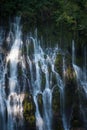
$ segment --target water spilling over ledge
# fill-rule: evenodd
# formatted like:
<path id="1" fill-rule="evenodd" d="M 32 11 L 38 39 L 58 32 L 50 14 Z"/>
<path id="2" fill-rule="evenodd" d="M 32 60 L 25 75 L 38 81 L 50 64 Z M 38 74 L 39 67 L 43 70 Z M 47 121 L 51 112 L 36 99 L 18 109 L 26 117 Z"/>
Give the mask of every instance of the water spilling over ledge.
<path id="1" fill-rule="evenodd" d="M 1 130 L 29 130 L 29 129 L 34 130 L 75 130 L 81 128 L 82 130 L 86 130 L 87 126 L 87 111 L 86 107 L 87 107 L 86 103 L 87 99 L 87 66 L 86 59 L 87 61 L 86 53 L 86 49 L 84 54 L 85 58 L 84 62 L 85 62 L 83 69 L 76 65 L 75 60 L 76 62 L 75 49 L 75 44 L 73 40 L 72 45 L 72 56 L 66 51 L 58 47 L 58 45 L 53 48 L 47 47 L 49 48 L 42 48 L 40 40 L 38 40 L 37 31 L 35 31 L 35 36 L 30 35 L 26 37 L 25 41 L 22 40 L 22 34 L 20 24 L 20 18 L 16 18 L 16 23 L 14 23 L 12 28 L 6 38 L 3 34 L 1 30 L 0 37 L 0 93 L 0 124 Z M 3 50 L 4 41 L 6 45 Z"/>

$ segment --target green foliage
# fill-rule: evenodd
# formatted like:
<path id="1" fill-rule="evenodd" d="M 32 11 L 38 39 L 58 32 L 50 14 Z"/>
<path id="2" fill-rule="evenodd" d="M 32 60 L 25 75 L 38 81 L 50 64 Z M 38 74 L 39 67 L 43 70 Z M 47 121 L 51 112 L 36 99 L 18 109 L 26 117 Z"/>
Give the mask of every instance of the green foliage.
<path id="1" fill-rule="evenodd" d="M 23 28 L 25 32 L 30 29 L 30 26 L 34 27 L 42 25 L 42 28 L 44 24 L 47 25 L 51 24 L 50 23 L 54 24 L 55 27 L 55 24 L 57 28 L 57 32 L 59 30 L 60 26 L 61 25 L 64 31 L 65 32 L 63 33 L 68 32 L 73 34 L 74 41 L 75 39 L 77 43 L 81 45 L 81 43 L 85 44 L 86 46 L 87 39 L 86 41 L 87 33 L 87 1 L 85 0 L 49 0 L 14 0 L 0 0 L 0 16 L 6 20 L 4 20 L 7 24 L 6 18 L 7 18 L 9 22 L 9 17 L 17 15 L 21 15 L 23 23 Z"/>

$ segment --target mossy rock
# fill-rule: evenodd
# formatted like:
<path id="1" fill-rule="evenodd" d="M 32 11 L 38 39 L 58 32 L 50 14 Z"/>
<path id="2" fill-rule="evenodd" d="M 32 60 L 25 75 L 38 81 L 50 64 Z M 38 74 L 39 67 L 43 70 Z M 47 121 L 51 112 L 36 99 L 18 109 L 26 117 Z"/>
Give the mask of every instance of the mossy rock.
<path id="1" fill-rule="evenodd" d="M 27 50 L 25 51 L 29 51 L 27 52 L 30 57 L 30 59 L 32 59 L 34 55 L 34 44 L 32 39 L 28 39 L 27 43 L 26 41 L 27 46 Z"/>
<path id="2" fill-rule="evenodd" d="M 76 64 L 81 67 L 83 67 L 83 57 L 79 56 L 78 57 L 77 59 L 76 57 Z"/>
<path id="3" fill-rule="evenodd" d="M 76 102 L 73 108 L 72 118 L 71 123 L 72 128 L 82 128 L 84 123 L 82 114 L 79 107 L 80 107 L 79 103 L 78 101 L 78 105 Z"/>
<path id="4" fill-rule="evenodd" d="M 21 63 L 18 63 L 17 66 L 18 78 L 22 77 L 22 68 Z"/>
<path id="5" fill-rule="evenodd" d="M 52 79 L 51 83 L 52 81 L 51 85 L 52 87 L 57 87 L 57 81 L 56 76 L 53 72 L 52 74 Z M 53 89 L 54 89 L 55 88 L 53 88 Z"/>
<path id="6" fill-rule="evenodd" d="M 23 46 L 21 52 L 23 56 L 23 53 L 26 57 L 27 55 L 26 42 Z"/>
<path id="7" fill-rule="evenodd" d="M 40 94 L 38 94 L 38 102 L 39 110 L 42 117 L 43 115 L 43 104 L 42 95 Z"/>
<path id="8" fill-rule="evenodd" d="M 58 54 L 55 61 L 55 67 L 56 71 L 60 74 L 61 77 L 62 75 L 62 71 L 63 61 L 62 54 Z"/>
<path id="9" fill-rule="evenodd" d="M 31 129 L 36 127 L 35 124 L 35 105 L 34 104 L 32 95 L 30 95 L 27 93 L 26 92 L 25 98 L 23 104 L 24 111 L 23 112 L 25 122 L 25 126 L 27 126 Z M 26 129 L 27 129 L 27 128 L 26 127 Z"/>
<path id="10" fill-rule="evenodd" d="M 71 55 L 67 52 L 65 55 L 65 59 L 66 61 L 65 60 L 66 63 L 67 68 L 68 66 L 72 66 L 72 59 Z"/>
<path id="11" fill-rule="evenodd" d="M 55 88 L 53 92 L 53 99 L 52 103 L 53 115 L 53 125 L 52 123 L 53 127 L 53 130 L 63 130 L 62 121 L 61 114 L 60 110 L 61 112 L 60 103 L 60 96 L 59 89 L 57 88 Z"/>
<path id="12" fill-rule="evenodd" d="M 68 85 L 72 86 L 75 85 L 76 86 L 77 85 L 76 76 L 75 72 L 72 66 L 69 65 L 66 69 L 65 71 L 64 78 L 65 76 L 65 81 L 66 87 Z"/>
<path id="13" fill-rule="evenodd" d="M 53 102 L 52 104 L 53 110 L 54 114 L 55 113 L 60 111 L 60 94 L 58 88 L 54 88 L 53 93 L 53 100 L 52 98 Z"/>
<path id="14" fill-rule="evenodd" d="M 87 102 L 84 97 L 84 92 L 83 94 L 82 90 L 77 89 L 73 95 L 72 93 L 72 97 L 74 97 L 73 100 L 74 104 L 73 102 L 73 109 L 71 123 L 71 130 L 75 130 L 73 129 L 77 130 L 81 128 L 81 130 L 84 130 L 86 129 L 83 129 L 84 125 L 84 120 L 83 113 L 81 109 L 82 109 L 81 106 L 83 107 L 83 112 L 86 107 L 87 109 Z M 73 92 L 74 91 L 70 92 L 73 93 Z"/>
<path id="15" fill-rule="evenodd" d="M 65 86 L 64 91 L 65 95 L 64 93 L 65 99 L 65 105 L 67 109 L 71 109 L 72 105 L 73 105 L 76 93 L 76 92 L 78 88 L 75 75 L 74 76 L 74 72 L 70 66 L 69 68 L 67 68 L 65 76 Z"/>
<path id="16" fill-rule="evenodd" d="M 42 77 L 41 82 L 41 87 L 42 91 L 45 89 L 46 79 L 45 75 L 42 71 L 42 75 L 41 79 Z"/>

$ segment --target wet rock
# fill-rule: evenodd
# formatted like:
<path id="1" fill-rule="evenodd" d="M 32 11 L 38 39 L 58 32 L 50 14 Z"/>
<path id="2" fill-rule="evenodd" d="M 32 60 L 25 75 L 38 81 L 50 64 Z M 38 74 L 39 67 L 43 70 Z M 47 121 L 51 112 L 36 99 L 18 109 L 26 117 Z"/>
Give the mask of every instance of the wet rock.
<path id="1" fill-rule="evenodd" d="M 60 101 L 60 94 L 58 88 L 55 88 L 53 92 L 53 99 L 52 103 L 53 115 L 53 125 L 52 123 L 53 127 L 53 130 L 63 130 L 62 119 L 61 118 L 61 114 Z"/>
<path id="2" fill-rule="evenodd" d="M 26 130 L 30 130 L 28 129 L 32 130 L 35 130 L 36 129 L 35 120 L 35 105 L 34 104 L 32 95 L 31 95 L 27 93 L 26 92 L 25 98 L 23 104 L 24 112 L 23 110 L 24 120 Z"/>

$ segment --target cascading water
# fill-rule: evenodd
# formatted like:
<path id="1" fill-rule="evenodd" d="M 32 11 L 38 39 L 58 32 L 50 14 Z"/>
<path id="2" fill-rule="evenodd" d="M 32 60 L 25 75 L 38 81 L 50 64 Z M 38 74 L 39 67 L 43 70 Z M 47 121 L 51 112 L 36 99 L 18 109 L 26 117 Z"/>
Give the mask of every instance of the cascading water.
<path id="1" fill-rule="evenodd" d="M 61 107 L 61 115 L 62 115 L 63 128 L 64 128 L 64 130 L 69 130 L 70 129 L 70 119 L 71 117 L 69 117 L 69 119 L 67 119 L 67 117 L 68 115 L 66 115 L 65 100 L 67 100 L 65 99 L 65 79 L 64 78 L 65 78 L 65 70 L 66 70 L 66 66 L 65 66 L 65 58 L 63 57 L 63 80 L 61 79 L 60 75 L 55 71 L 55 69 L 54 69 L 54 64 L 52 64 L 52 71 L 53 71 L 53 73 L 55 73 L 58 87 L 58 85 L 60 92 L 60 107 Z M 71 115 L 70 116 L 71 116 Z"/>
<path id="2" fill-rule="evenodd" d="M 33 54 L 34 56 L 33 61 L 31 61 L 28 54 L 27 53 L 27 58 L 29 65 L 30 69 L 31 81 L 33 91 L 33 95 L 34 101 L 36 108 L 36 114 L 35 112 L 36 119 L 36 123 L 37 129 L 42 130 L 46 130 L 44 129 L 51 130 L 51 118 L 52 112 L 51 108 L 52 110 L 51 104 L 52 106 L 52 92 L 50 88 L 49 74 L 48 69 L 48 63 L 46 59 L 44 57 L 44 53 L 41 47 L 38 45 L 37 40 L 38 39 L 33 39 L 31 36 L 30 39 L 31 39 L 33 43 L 28 42 L 30 43 L 28 44 L 33 44 L 34 54 Z M 41 94 L 42 95 L 43 105 L 43 116 L 42 118 L 39 110 L 38 101 L 38 94 Z M 42 84 L 41 85 L 42 79 L 42 72 L 44 73 L 46 82 L 45 82 L 44 86 L 45 84 L 44 88 L 45 87 L 43 91 L 42 90 L 41 86 Z M 35 66 L 35 70 L 36 76 L 33 71 L 34 71 L 33 68 L 33 63 Z"/>
<path id="3" fill-rule="evenodd" d="M 75 63 L 75 59 L 74 61 L 75 57 L 75 46 L 73 41 L 72 44 L 72 64 L 74 69 L 76 73 L 77 79 L 79 83 L 80 85 L 81 83 L 81 88 L 82 86 L 86 94 L 87 92 L 87 83 L 86 76 L 87 78 L 86 73 L 86 49 L 84 52 L 84 65 L 82 70 L 79 66 L 78 67 Z"/>
<path id="4" fill-rule="evenodd" d="M 86 50 L 85 48 L 84 55 L 84 64 L 83 69 L 78 66 L 75 64 L 75 60 L 74 61 L 73 59 L 75 59 L 75 48 L 74 44 L 72 42 L 72 54 L 73 58 L 72 56 L 72 64 L 76 74 L 77 82 L 79 90 L 79 96 L 80 104 L 79 108 L 80 106 L 80 111 L 82 115 L 82 118 L 84 123 L 82 124 L 84 124 L 84 128 L 87 129 L 87 124 L 86 126 L 87 122 L 87 111 L 86 107 L 87 107 L 85 103 L 87 99 L 87 80 L 86 79 L 87 75 L 86 71 L 87 73 L 86 62 L 86 57 L 87 59 L 86 54 Z"/>
<path id="5" fill-rule="evenodd" d="M 36 40 L 32 38 L 31 38 L 33 41 L 32 45 L 33 44 L 34 51 L 34 55 L 33 53 L 34 57 L 33 61 L 30 60 L 28 54 L 27 56 L 29 61 L 28 64 L 29 62 L 30 72 L 31 78 L 31 82 L 33 89 L 32 87 L 33 91 L 33 97 L 36 108 L 36 114 L 35 112 L 36 120 L 36 125 L 37 129 L 42 130 L 43 130 L 43 120 L 40 113 L 38 103 L 38 94 L 42 93 L 41 92 L 41 82 L 40 77 L 41 79 L 40 75 L 40 71 L 39 62 L 40 54 L 37 52 L 39 51 L 37 47 L 39 46 L 35 45 L 38 43 L 34 41 Z M 36 76 L 34 77 L 35 74 L 33 72 L 33 66 L 32 62 L 35 62 Z"/>
<path id="6" fill-rule="evenodd" d="M 23 117 L 22 113 L 23 111 L 22 104 L 24 96 L 23 94 L 19 93 L 18 94 L 18 90 L 17 92 L 19 86 L 18 85 L 17 74 L 18 76 L 17 71 L 17 67 L 19 60 L 20 53 L 21 41 L 21 31 L 19 27 L 19 20 L 18 18 L 17 21 L 18 23 L 16 24 L 15 25 L 15 33 L 14 42 L 11 48 L 10 52 L 7 57 L 7 65 L 9 62 L 10 71 L 9 69 L 10 73 L 9 71 L 10 74 L 9 79 L 9 94 L 6 102 L 7 108 L 7 112 L 8 116 L 7 121 L 7 128 L 8 130 L 12 130 L 17 129 L 18 125 L 22 122 L 20 121 Z M 18 115 L 19 117 L 19 124 L 17 121 Z M 10 40 L 10 37 L 9 38 Z"/>
<path id="7" fill-rule="evenodd" d="M 32 36 L 28 36 L 25 42 L 22 41 L 22 36 L 19 19 L 17 18 L 16 24 L 13 24 L 14 28 L 12 27 L 6 39 L 6 41 L 8 48 L 6 53 L 2 48 L 3 43 L 4 39 L 4 35 L 3 31 L 1 31 L 0 36 L 0 49 L 3 50 L 0 54 L 0 126 L 1 130 L 15 130 L 22 129 L 24 130 L 23 123 L 23 103 L 25 96 L 26 92 L 32 95 L 35 106 L 35 113 L 36 129 L 39 130 L 53 130 L 52 122 L 53 120 L 53 116 L 54 112 L 52 108 L 53 102 L 53 92 L 55 91 L 55 87 L 59 89 L 60 95 L 60 107 L 63 129 L 66 130 L 70 130 L 71 124 L 70 125 L 71 117 L 71 112 L 72 106 L 69 106 L 69 112 L 67 112 L 66 95 L 66 81 L 65 77 L 67 72 L 67 67 L 66 63 L 65 54 L 61 49 L 57 47 L 55 48 L 51 48 L 43 49 L 40 44 L 40 42 L 37 37 L 36 33 L 35 38 Z M 86 57 L 86 49 L 85 52 L 85 64 L 82 71 L 76 64 L 75 66 L 75 44 L 73 40 L 72 45 L 72 64 L 74 69 L 76 73 L 77 79 L 79 86 L 79 88 L 84 90 L 85 94 L 86 96 L 87 94 L 87 78 Z M 58 54 L 61 54 L 62 58 L 62 77 L 55 68 L 55 64 L 56 58 Z M 80 104 L 81 111 L 83 114 L 85 125 L 87 121 L 86 115 L 86 111 L 83 107 L 85 106 L 81 103 Z M 39 102 L 39 101 L 40 99 L 42 103 L 40 107 Z M 55 81 L 52 80 L 54 79 Z M 38 98 L 40 97 L 41 99 Z"/>

